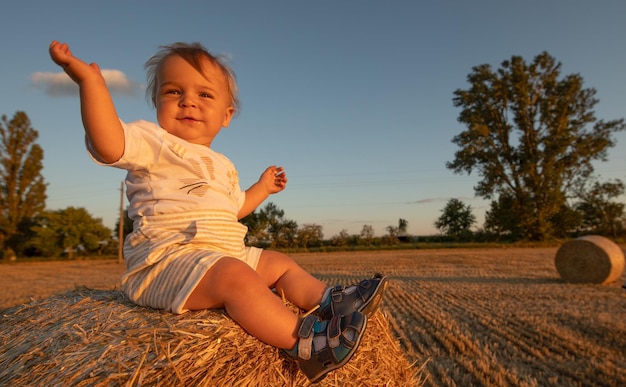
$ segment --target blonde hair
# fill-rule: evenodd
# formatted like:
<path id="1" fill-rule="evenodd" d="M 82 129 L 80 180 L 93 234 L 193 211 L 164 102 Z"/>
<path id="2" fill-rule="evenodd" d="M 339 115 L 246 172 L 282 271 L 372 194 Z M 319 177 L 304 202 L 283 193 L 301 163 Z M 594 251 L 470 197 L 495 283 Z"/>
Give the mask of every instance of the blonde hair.
<path id="1" fill-rule="evenodd" d="M 199 43 L 195 42 L 190 44 L 186 43 L 179 42 L 168 45 L 161 46 L 159 51 L 149 59 L 146 62 L 144 66 L 147 74 L 147 79 L 146 98 L 148 98 L 156 108 L 156 99 L 158 90 L 157 79 L 158 70 L 165 59 L 173 55 L 180 56 L 198 71 L 203 74 L 201 58 L 205 58 L 220 68 L 225 77 L 231 100 L 231 105 L 234 109 L 234 115 L 238 114 L 240 110 L 240 103 L 238 97 L 238 91 L 235 74 L 231 67 L 226 64 L 226 58 L 222 56 L 216 56 L 212 54 Z"/>

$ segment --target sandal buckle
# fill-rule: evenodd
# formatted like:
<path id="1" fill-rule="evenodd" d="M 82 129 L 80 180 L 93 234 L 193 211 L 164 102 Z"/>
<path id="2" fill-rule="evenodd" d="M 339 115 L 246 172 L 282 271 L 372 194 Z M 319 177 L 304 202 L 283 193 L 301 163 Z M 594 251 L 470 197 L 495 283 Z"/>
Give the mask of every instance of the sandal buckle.
<path id="1" fill-rule="evenodd" d="M 341 302 L 343 299 L 345 286 L 337 285 L 331 290 L 331 294 L 330 294 L 332 302 L 337 303 Z"/>

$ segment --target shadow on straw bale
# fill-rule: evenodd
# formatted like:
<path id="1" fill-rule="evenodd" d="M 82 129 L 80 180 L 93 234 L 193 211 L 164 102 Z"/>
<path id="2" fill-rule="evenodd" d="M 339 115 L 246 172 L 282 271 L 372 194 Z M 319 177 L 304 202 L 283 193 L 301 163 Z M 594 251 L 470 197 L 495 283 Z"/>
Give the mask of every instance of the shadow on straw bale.
<path id="1" fill-rule="evenodd" d="M 272 386 L 302 386 L 310 384 L 294 363 L 284 358 L 276 348 L 264 344 L 246 333 L 220 310 L 205 310 L 178 315 L 137 306 L 128 301 L 121 292 L 86 289 L 84 288 L 3 310 L 0 322 L 0 385 L 33 385 L 114 386 L 118 385 L 237 386 L 259 385 Z M 404 357 L 397 342 L 391 335 L 385 316 L 379 311 L 370 318 L 367 332 L 357 353 L 347 365 L 329 374 L 319 385 L 323 386 L 368 385 L 398 386 L 417 385 L 417 371 Z"/>

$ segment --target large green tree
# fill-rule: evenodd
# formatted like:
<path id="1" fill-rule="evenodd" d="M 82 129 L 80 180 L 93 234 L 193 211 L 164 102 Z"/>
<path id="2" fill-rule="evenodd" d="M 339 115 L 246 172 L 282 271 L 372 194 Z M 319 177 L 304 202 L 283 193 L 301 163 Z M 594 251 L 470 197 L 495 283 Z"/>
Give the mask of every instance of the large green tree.
<path id="1" fill-rule="evenodd" d="M 597 120 L 593 108 L 598 102 L 595 88 L 583 88 L 583 78 L 577 74 L 561 76 L 561 64 L 546 52 L 542 52 L 530 64 L 517 55 L 501 63 L 501 67 L 495 71 L 487 64 L 476 66 L 468 76 L 469 88 L 455 90 L 453 100 L 454 106 L 462 109 L 457 120 L 468 128 L 454 137 L 452 142 L 459 146 L 453 161 L 445 165 L 456 173 L 470 173 L 476 170 L 482 179 L 474 188 L 477 195 L 491 200 L 505 194 L 512 199 L 511 208 L 518 221 L 523 239 L 541 240 L 552 236 L 558 224 L 554 222 L 578 180 L 589 178 L 593 172 L 593 160 L 606 160 L 608 149 L 614 145 L 613 133 L 625 129 L 623 119 L 609 121 Z"/>
<path id="2" fill-rule="evenodd" d="M 18 111 L 10 120 L 3 114 L 0 125 L 0 243 L 17 251 L 20 239 L 18 234 L 20 223 L 30 220 L 39 214 L 45 209 L 46 191 L 46 184 L 41 173 L 42 169 L 43 151 L 41 147 L 35 143 L 38 137 L 38 132 L 32 128 L 31 123 L 26 113 Z"/>
<path id="3" fill-rule="evenodd" d="M 68 207 L 60 210 L 47 211 L 37 218 L 36 224 L 32 227 L 33 237 L 29 240 L 28 245 L 31 254 L 50 256 L 58 255 L 65 252 L 70 260 L 78 249 L 86 252 L 99 252 L 107 243 L 111 243 L 111 230 L 104 226 L 100 218 L 93 218 L 85 208 Z"/>

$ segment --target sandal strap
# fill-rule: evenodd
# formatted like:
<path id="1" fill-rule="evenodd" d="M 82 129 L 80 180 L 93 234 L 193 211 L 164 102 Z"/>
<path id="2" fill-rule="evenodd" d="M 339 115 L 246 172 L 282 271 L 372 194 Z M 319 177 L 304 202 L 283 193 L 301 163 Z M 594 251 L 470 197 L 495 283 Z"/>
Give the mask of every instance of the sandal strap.
<path id="1" fill-rule="evenodd" d="M 327 345 L 331 348 L 337 348 L 341 344 L 340 337 L 342 333 L 341 326 L 341 316 L 335 316 L 328 322 L 327 333 Z"/>
<path id="2" fill-rule="evenodd" d="M 306 360 L 310 359 L 313 349 L 312 345 L 313 341 L 314 333 L 314 327 L 316 322 L 319 321 L 318 317 L 314 315 L 310 315 L 305 317 L 301 323 L 298 333 L 299 340 L 298 343 L 298 357 L 302 359 Z"/>

